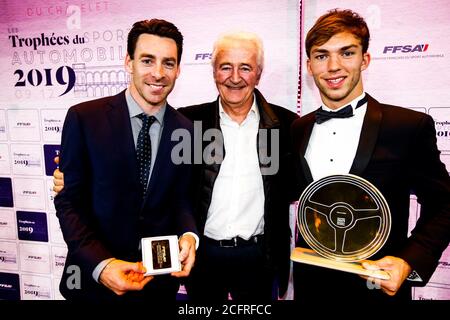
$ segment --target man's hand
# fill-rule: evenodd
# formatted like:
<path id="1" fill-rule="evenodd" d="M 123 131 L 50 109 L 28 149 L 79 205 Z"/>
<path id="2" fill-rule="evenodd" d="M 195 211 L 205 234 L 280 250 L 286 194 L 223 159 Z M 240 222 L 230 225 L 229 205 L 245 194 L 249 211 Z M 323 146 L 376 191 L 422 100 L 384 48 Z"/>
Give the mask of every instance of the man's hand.
<path id="1" fill-rule="evenodd" d="M 387 272 L 390 276 L 390 280 L 378 280 L 377 278 L 377 283 L 379 283 L 383 292 L 391 296 L 394 296 L 400 288 L 402 284 L 411 272 L 412 270 L 410 266 L 407 262 L 400 258 L 391 256 L 386 256 L 379 260 L 375 261 L 366 261 L 362 263 L 363 267 L 369 270 L 376 270 L 381 269 Z M 363 278 L 367 279 L 370 277 L 363 276 Z"/>
<path id="2" fill-rule="evenodd" d="M 137 291 L 142 290 L 147 283 L 153 279 L 153 276 L 144 277 L 146 270 L 141 262 L 133 263 L 115 259 L 111 261 L 102 271 L 100 275 L 99 282 L 101 283 L 118 295 L 122 295 L 129 291 Z"/>
<path id="3" fill-rule="evenodd" d="M 180 250 L 179 259 L 181 263 L 182 267 L 181 271 L 171 273 L 172 276 L 179 277 L 187 277 L 190 273 L 195 261 L 196 243 L 195 239 L 192 235 L 186 234 L 179 239 L 179 246 Z"/>
<path id="4" fill-rule="evenodd" d="M 64 185 L 64 177 L 63 172 L 60 171 L 58 167 L 57 169 L 54 170 L 53 175 L 53 183 L 54 183 L 53 187 L 53 191 L 57 194 L 63 189 Z M 54 158 L 54 162 L 57 164 L 59 164 L 59 156 L 58 156 Z"/>

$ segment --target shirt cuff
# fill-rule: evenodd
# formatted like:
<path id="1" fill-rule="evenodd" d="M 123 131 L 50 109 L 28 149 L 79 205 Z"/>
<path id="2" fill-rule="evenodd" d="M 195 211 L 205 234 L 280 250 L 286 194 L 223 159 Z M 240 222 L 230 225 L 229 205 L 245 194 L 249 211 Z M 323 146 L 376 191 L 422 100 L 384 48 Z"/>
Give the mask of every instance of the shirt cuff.
<path id="1" fill-rule="evenodd" d="M 116 259 L 114 258 L 108 258 L 110 259 L 106 259 L 100 262 L 93 271 L 92 274 L 93 277 L 96 282 L 99 283 L 100 274 L 107 265 L 114 260 Z"/>
<path id="2" fill-rule="evenodd" d="M 196 242 L 196 246 L 195 248 L 197 251 L 199 244 L 199 237 L 193 232 L 187 232 L 183 234 L 183 236 L 186 235 L 192 235 L 194 238 Z"/>

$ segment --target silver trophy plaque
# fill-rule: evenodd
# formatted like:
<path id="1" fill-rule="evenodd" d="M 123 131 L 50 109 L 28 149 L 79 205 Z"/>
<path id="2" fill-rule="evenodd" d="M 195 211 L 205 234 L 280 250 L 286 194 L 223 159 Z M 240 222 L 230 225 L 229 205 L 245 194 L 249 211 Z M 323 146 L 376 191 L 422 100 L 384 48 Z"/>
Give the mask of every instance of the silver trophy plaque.
<path id="1" fill-rule="evenodd" d="M 291 255 L 291 259 L 295 261 L 354 273 L 367 275 L 376 278 L 389 279 L 389 274 L 381 270 L 368 270 L 362 267 L 359 261 L 367 259 L 378 251 L 384 244 L 389 236 L 391 225 L 391 216 L 388 204 L 379 190 L 367 180 L 354 175 L 331 175 L 315 181 L 308 186 L 299 198 L 297 224 L 300 232 L 305 241 L 313 250 L 302 248 L 295 248 Z"/>

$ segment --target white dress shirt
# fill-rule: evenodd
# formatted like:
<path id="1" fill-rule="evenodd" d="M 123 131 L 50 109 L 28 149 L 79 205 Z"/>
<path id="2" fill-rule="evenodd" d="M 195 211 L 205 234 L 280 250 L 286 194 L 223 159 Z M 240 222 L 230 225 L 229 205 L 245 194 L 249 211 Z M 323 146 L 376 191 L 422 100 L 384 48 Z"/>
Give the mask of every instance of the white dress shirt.
<path id="1" fill-rule="evenodd" d="M 333 118 L 320 124 L 315 123 L 309 141 L 305 156 L 314 181 L 326 176 L 336 174 L 348 174 L 350 170 L 355 157 L 359 141 L 364 118 L 367 108 L 367 102 L 355 110 L 355 108 L 358 102 L 364 97 L 365 92 L 351 102 L 354 115 L 349 118 Z M 325 111 L 337 111 L 347 106 L 347 104 L 336 110 L 333 110 L 325 106 L 322 106 Z"/>
<path id="2" fill-rule="evenodd" d="M 255 98 L 254 102 L 245 120 L 240 124 L 232 120 L 225 112 L 219 98 L 219 106 L 220 126 L 223 134 L 225 149 L 225 157 L 222 163 L 213 188 L 211 204 L 208 211 L 204 235 L 210 238 L 218 240 L 230 239 L 237 236 L 247 240 L 254 235 L 262 234 L 264 229 L 264 193 L 262 177 L 259 165 L 257 145 L 257 138 L 260 118 Z"/>

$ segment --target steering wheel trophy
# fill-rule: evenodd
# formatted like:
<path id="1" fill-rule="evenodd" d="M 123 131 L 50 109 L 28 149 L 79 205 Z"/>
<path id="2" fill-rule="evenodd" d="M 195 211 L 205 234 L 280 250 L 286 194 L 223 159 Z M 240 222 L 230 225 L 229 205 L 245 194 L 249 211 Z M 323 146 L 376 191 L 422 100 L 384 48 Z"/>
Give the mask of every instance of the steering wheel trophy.
<path id="1" fill-rule="evenodd" d="M 389 279 L 389 274 L 382 270 L 366 270 L 359 261 L 367 259 L 381 249 L 389 236 L 391 225 L 391 215 L 387 202 L 379 190 L 368 181 L 360 177 L 348 174 L 350 175 L 331 175 L 313 182 L 305 189 L 299 199 L 297 221 L 298 228 L 304 240 L 313 250 L 305 248 L 295 248 L 291 254 L 291 260 L 302 263 L 364 275 L 379 279 Z"/>

